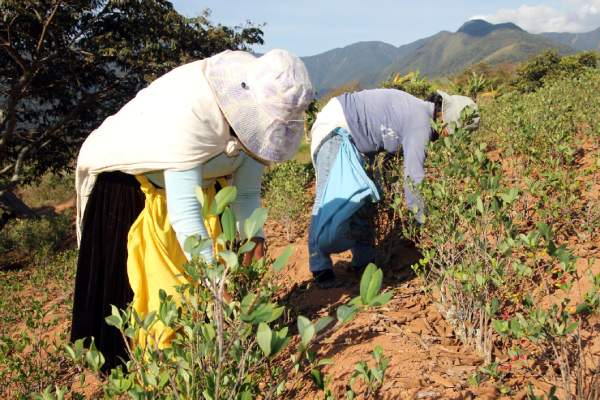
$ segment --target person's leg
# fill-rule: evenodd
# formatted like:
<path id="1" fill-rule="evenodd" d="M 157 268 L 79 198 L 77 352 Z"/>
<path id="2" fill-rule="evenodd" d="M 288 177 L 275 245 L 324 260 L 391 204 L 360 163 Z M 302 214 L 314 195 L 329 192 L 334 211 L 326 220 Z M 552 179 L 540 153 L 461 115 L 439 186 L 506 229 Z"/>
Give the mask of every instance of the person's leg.
<path id="1" fill-rule="evenodd" d="M 376 209 L 375 204 L 368 202 L 351 217 L 350 224 L 351 234 L 355 242 L 351 249 L 352 253 L 352 259 L 351 266 L 361 271 L 365 266 L 374 261 L 376 254 L 374 245 L 375 237 L 375 231 L 373 223 L 374 213 Z"/>
<path id="2" fill-rule="evenodd" d="M 316 177 L 316 187 L 315 200 L 312 211 L 311 222 L 309 230 L 309 238 L 308 242 L 309 252 L 309 267 L 317 283 L 321 283 L 321 281 L 333 281 L 335 277 L 332 268 L 332 262 L 329 254 L 324 253 L 320 248 L 317 239 L 315 229 L 321 207 L 322 196 L 328 180 L 330 171 L 337 156 L 341 142 L 341 138 L 337 135 L 331 135 L 324 140 L 317 152 L 314 165 Z"/>
<path id="3" fill-rule="evenodd" d="M 133 296 L 127 274 L 127 240 L 129 229 L 144 207 L 144 196 L 135 177 L 118 172 L 101 174 L 98 178 L 87 205 L 83 222 L 83 229 L 77 265 L 71 334 L 71 341 L 83 338 L 94 338 L 96 346 L 103 354 L 106 360 L 103 370 L 108 370 L 120 364 L 120 359 L 127 359 L 125 344 L 119 331 L 105 323 L 105 319 L 111 312 L 111 304 L 123 310 L 127 307 Z"/>

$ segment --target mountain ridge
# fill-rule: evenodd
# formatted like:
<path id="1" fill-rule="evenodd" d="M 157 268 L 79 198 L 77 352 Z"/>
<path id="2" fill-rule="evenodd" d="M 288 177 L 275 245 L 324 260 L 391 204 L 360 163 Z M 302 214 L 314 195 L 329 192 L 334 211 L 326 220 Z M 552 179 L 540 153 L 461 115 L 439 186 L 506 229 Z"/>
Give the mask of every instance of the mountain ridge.
<path id="1" fill-rule="evenodd" d="M 374 87 L 394 73 L 405 73 L 418 70 L 424 75 L 434 78 L 459 72 L 476 63 L 483 62 L 493 65 L 523 61 L 547 49 L 555 49 L 562 54 L 573 54 L 579 49 L 565 43 L 574 38 L 563 36 L 555 40 L 547 34 L 530 34 L 513 23 L 493 24 L 483 20 L 474 19 L 466 22 L 455 32 L 443 31 L 407 44 L 397 46 L 381 41 L 362 41 L 303 58 L 319 96 L 334 88 L 355 81 L 365 88 Z M 600 46 L 600 27 L 598 33 L 598 43 Z M 589 38 L 585 36 L 587 41 L 594 40 Z"/>
<path id="2" fill-rule="evenodd" d="M 542 33 L 542 35 L 550 39 L 563 44 L 568 45 L 580 51 L 600 50 L 600 27 L 592 31 L 581 33 L 560 33 L 554 32 Z"/>

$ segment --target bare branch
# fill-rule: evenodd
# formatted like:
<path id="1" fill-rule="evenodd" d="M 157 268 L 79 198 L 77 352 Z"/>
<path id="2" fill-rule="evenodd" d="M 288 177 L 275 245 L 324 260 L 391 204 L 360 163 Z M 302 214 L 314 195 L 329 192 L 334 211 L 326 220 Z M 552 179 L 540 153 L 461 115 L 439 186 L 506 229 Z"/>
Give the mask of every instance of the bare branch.
<path id="1" fill-rule="evenodd" d="M 44 23 L 42 31 L 36 47 L 36 53 L 40 53 L 39 52 L 44 41 L 47 33 L 48 28 L 52 21 L 61 3 L 61 1 L 57 1 L 54 6 L 49 17 L 48 18 Z"/>
<path id="2" fill-rule="evenodd" d="M 26 145 L 20 150 L 16 160 L 14 164 L 13 173 L 13 174 L 10 180 L 11 183 L 16 183 L 18 182 L 20 178 L 20 174 L 25 156 L 28 154 L 31 149 L 31 145 Z"/>

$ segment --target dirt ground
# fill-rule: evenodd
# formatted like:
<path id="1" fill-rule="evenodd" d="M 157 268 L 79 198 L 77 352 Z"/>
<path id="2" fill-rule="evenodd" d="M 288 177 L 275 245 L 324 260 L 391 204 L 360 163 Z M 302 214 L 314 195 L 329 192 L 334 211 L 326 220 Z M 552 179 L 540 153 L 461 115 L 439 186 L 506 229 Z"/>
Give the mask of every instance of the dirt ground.
<path id="1" fill-rule="evenodd" d="M 326 368 L 325 372 L 330 378 L 335 392 L 342 394 L 357 362 L 371 359 L 370 354 L 376 345 L 380 345 L 391 362 L 386 374 L 386 382 L 382 390 L 383 399 L 404 399 L 469 398 L 469 394 L 482 394 L 488 389 L 481 389 L 476 393 L 465 389 L 467 379 L 483 361 L 475 354 L 467 349 L 462 348 L 436 308 L 419 289 L 409 266 L 416 255 L 414 249 L 407 249 L 406 262 L 391 270 L 384 270 L 384 287 L 394 286 L 395 294 L 391 302 L 376 312 L 361 314 L 350 323 L 320 343 L 318 352 L 323 357 L 331 357 L 334 363 Z M 285 303 L 297 313 L 314 319 L 335 313 L 335 308 L 358 294 L 359 278 L 347 270 L 350 259 L 349 252 L 334 258 L 335 270 L 342 287 L 322 290 L 310 284 L 310 274 L 308 270 L 308 255 L 304 239 L 295 243 L 294 263 L 288 266 L 281 275 Z M 312 385 L 304 385 L 294 398 L 299 399 L 319 398 L 323 395 L 310 389 Z M 275 256 L 278 250 L 272 250 Z"/>
<path id="2" fill-rule="evenodd" d="M 429 294 L 423 292 L 422 287 L 409 266 L 419 260 L 419 253 L 410 242 L 393 255 L 389 265 L 381 267 L 384 273 L 384 290 L 394 290 L 394 296 L 387 306 L 360 315 L 317 345 L 318 355 L 334 360 L 324 371 L 331 381 L 330 386 L 338 398 L 343 398 L 356 363 L 363 360 L 373 364 L 371 354 L 376 345 L 381 346 L 390 361 L 381 395 L 383 399 L 527 399 L 527 386 L 530 382 L 536 389 L 536 394 L 547 393 L 553 385 L 559 385 L 559 372 L 555 370 L 544 370 L 537 367 L 534 354 L 522 356 L 520 360 L 510 360 L 498 353 L 500 368 L 506 376 L 502 382 L 489 378 L 475 387 L 467 382 L 486 363 L 473 349 L 461 344 Z M 340 287 L 324 290 L 310 284 L 311 275 L 308 269 L 307 237 L 305 231 L 293 244 L 295 250 L 290 263 L 277 279 L 282 287 L 282 301 L 298 315 L 303 315 L 313 320 L 328 315 L 335 315 L 335 308 L 359 294 L 359 277 L 349 270 L 351 254 L 347 252 L 334 257 L 334 269 L 340 282 Z M 594 318 L 582 327 L 582 337 L 589 342 L 590 364 L 597 365 L 600 361 L 600 341 L 597 334 L 600 330 L 600 318 Z M 323 399 L 323 393 L 317 392 L 308 380 L 295 394 L 294 399 Z M 283 241 L 275 241 L 276 245 L 271 248 L 271 256 L 277 256 L 284 247 Z M 266 230 L 268 238 L 278 237 L 279 227 L 271 225 Z M 600 260 L 596 260 L 592 270 L 600 273 Z M 589 266 L 582 258 L 579 262 L 582 272 Z M 584 292 L 585 287 L 576 287 L 577 292 Z"/>

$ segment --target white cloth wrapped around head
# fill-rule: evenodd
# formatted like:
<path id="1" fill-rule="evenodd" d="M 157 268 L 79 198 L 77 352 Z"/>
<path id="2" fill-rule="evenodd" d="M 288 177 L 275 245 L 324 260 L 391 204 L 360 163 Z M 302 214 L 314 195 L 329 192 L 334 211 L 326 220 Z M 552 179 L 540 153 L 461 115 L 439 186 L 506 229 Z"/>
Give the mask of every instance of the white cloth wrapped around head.
<path id="1" fill-rule="evenodd" d="M 454 131 L 454 125 L 470 131 L 474 131 L 479 127 L 480 117 L 477 104 L 469 97 L 458 95 L 449 95 L 449 94 L 438 89 L 438 93 L 442 98 L 442 110 L 444 122 L 448 125 L 448 131 L 451 135 Z M 461 126 L 461 114 L 466 107 L 470 107 L 474 110 L 475 114 L 469 124 L 465 126 Z"/>
<path id="2" fill-rule="evenodd" d="M 206 77 L 213 90 L 220 108 L 230 125 L 245 148 L 258 158 L 267 162 L 278 162 L 291 159 L 296 152 L 301 140 L 304 126 L 303 112 L 314 98 L 314 90 L 304 63 L 297 57 L 286 51 L 275 49 L 258 58 L 249 53 L 240 51 L 226 51 L 210 58 L 206 70 Z"/>

